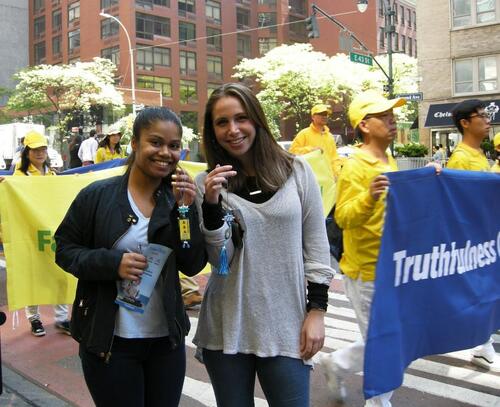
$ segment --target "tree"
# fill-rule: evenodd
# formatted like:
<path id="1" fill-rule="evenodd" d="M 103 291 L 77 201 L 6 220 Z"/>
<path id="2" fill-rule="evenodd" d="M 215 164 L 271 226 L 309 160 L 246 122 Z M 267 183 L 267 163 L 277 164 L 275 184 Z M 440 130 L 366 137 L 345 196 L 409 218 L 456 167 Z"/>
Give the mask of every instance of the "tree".
<path id="1" fill-rule="evenodd" d="M 235 77 L 241 79 L 254 79 L 261 89 L 257 96 L 262 104 L 275 136 L 279 138 L 279 123 L 281 119 L 294 119 L 296 124 L 296 131 L 310 124 L 310 108 L 317 102 L 344 105 L 340 118 L 347 126 L 346 109 L 353 95 L 367 89 L 376 89 L 382 91 L 386 79 L 378 67 L 371 67 L 351 62 L 346 55 L 340 54 L 330 57 L 314 50 L 310 44 L 292 44 L 274 48 L 262 57 L 253 59 L 243 59 L 235 68 Z M 395 92 L 413 92 L 417 90 L 416 59 L 397 53 L 394 57 Z M 415 114 L 416 106 L 403 108 L 401 116 L 405 121 Z M 380 57 L 381 66 L 387 64 L 386 57 Z"/>
<path id="2" fill-rule="evenodd" d="M 7 106 L 11 111 L 22 112 L 29 114 L 40 113 L 50 111 L 55 111 L 60 140 L 61 144 L 66 131 L 68 123 L 78 115 L 89 113 L 92 107 L 99 106 L 110 106 L 117 109 L 124 109 L 122 95 L 114 88 L 114 73 L 116 69 L 115 65 L 109 60 L 100 58 L 94 58 L 93 62 L 79 62 L 67 65 L 40 65 L 23 70 L 14 75 L 18 83 L 8 101 Z"/>

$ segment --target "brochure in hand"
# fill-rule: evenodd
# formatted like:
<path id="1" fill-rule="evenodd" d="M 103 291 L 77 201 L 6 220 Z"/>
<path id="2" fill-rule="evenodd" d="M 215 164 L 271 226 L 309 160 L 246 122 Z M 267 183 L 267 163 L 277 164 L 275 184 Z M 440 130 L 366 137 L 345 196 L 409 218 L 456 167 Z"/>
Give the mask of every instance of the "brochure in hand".
<path id="1" fill-rule="evenodd" d="M 129 310 L 140 313 L 144 312 L 162 269 L 172 251 L 170 248 L 157 244 L 152 244 L 142 245 L 142 254 L 146 257 L 147 263 L 147 267 L 139 280 L 135 281 L 129 280 L 122 280 L 118 285 L 118 294 L 115 303 Z"/>

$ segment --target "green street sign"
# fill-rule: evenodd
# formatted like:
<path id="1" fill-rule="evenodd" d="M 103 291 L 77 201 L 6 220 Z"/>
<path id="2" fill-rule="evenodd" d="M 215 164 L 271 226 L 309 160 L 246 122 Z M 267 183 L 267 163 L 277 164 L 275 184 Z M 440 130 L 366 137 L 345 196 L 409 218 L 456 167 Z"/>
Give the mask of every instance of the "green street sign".
<path id="1" fill-rule="evenodd" d="M 353 62 L 367 65 L 372 66 L 373 64 L 373 60 L 371 56 L 367 55 L 359 54 L 354 52 L 350 52 L 350 60 Z"/>

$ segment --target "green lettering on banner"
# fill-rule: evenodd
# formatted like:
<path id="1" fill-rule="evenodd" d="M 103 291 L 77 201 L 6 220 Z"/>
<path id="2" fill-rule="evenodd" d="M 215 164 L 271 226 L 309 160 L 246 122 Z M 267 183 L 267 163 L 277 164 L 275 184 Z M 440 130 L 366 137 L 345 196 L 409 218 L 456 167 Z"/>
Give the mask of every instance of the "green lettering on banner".
<path id="1" fill-rule="evenodd" d="M 37 233 L 38 250 L 42 252 L 45 251 L 47 245 L 49 245 L 51 251 L 54 252 L 56 248 L 55 241 L 52 235 L 52 232 L 48 230 L 38 230 Z"/>

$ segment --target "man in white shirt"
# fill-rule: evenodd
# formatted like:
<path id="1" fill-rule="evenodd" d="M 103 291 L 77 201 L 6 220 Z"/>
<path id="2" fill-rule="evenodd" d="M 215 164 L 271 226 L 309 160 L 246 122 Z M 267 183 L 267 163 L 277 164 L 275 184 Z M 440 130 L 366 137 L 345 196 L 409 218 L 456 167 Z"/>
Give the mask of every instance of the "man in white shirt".
<path id="1" fill-rule="evenodd" d="M 81 143 L 78 153 L 78 156 L 82 162 L 82 166 L 92 165 L 94 163 L 96 152 L 98 148 L 98 143 L 96 139 L 96 130 L 91 130 L 88 138 Z"/>

